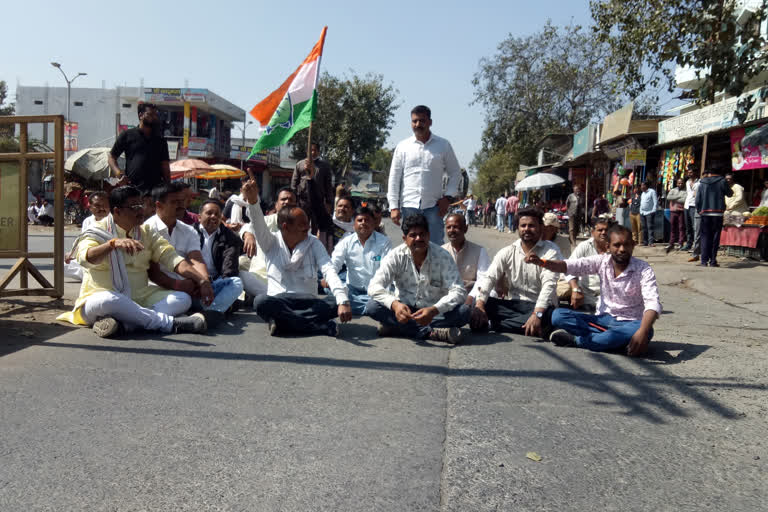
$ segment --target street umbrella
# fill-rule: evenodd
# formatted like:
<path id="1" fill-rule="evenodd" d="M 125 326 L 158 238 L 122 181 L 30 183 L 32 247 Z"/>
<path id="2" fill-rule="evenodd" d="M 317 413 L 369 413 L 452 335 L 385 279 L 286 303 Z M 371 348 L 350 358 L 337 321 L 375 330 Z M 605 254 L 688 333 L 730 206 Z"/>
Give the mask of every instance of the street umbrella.
<path id="1" fill-rule="evenodd" d="M 109 147 L 96 147 L 83 149 L 74 153 L 65 161 L 64 168 L 65 170 L 89 180 L 101 180 L 110 177 L 110 170 L 108 162 Z"/>
<path id="2" fill-rule="evenodd" d="M 212 180 L 215 179 L 221 180 L 225 179 L 238 178 L 242 177 L 246 175 L 245 171 L 240 170 L 235 168 L 234 170 L 224 169 L 214 169 L 207 172 L 203 174 L 196 175 L 195 178 L 198 179 Z"/>
<path id="3" fill-rule="evenodd" d="M 194 159 L 184 159 L 171 163 L 170 167 L 172 180 L 183 178 L 195 177 L 195 176 L 214 170 L 211 166 L 202 160 Z"/>
<path id="4" fill-rule="evenodd" d="M 238 171 L 241 170 L 233 166 L 226 164 L 215 164 L 211 166 L 211 167 L 216 170 L 225 170 L 234 171 Z"/>
<path id="5" fill-rule="evenodd" d="M 768 144 L 768 125 L 764 125 L 756 129 L 742 139 L 741 144 L 742 147 L 757 147 L 763 145 Z"/>
<path id="6" fill-rule="evenodd" d="M 534 190 L 554 187 L 564 182 L 564 179 L 554 174 L 546 173 L 539 173 L 527 177 L 522 180 L 515 186 L 515 190 L 518 191 Z"/>

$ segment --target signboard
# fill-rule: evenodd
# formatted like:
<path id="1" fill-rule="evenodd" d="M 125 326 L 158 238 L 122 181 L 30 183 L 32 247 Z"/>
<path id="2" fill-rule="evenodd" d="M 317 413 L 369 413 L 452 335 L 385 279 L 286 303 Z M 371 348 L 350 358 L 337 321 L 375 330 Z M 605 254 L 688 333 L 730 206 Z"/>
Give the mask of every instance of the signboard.
<path id="1" fill-rule="evenodd" d="M 600 139 L 601 142 L 609 140 L 622 135 L 630 133 L 630 125 L 632 120 L 633 108 L 633 102 L 631 102 L 620 109 L 606 116 L 603 122 L 603 126 Z"/>
<path id="2" fill-rule="evenodd" d="M 20 218 L 19 191 L 20 181 L 19 162 L 0 162 L 0 250 L 20 250 L 19 237 L 20 223 L 27 220 Z"/>
<path id="3" fill-rule="evenodd" d="M 169 156 L 169 160 L 176 160 L 178 156 L 179 141 L 175 140 L 169 140 L 167 141 Z"/>
<path id="4" fill-rule="evenodd" d="M 574 158 L 586 153 L 591 152 L 595 143 L 595 125 L 589 125 L 575 134 L 574 133 L 573 156 Z"/>
<path id="5" fill-rule="evenodd" d="M 184 118 L 183 125 L 183 147 L 188 149 L 188 145 L 190 133 L 190 105 L 187 103 L 185 103 L 183 109 Z"/>
<path id="6" fill-rule="evenodd" d="M 738 102 L 751 95 L 754 96 L 755 101 L 744 122 L 746 122 L 765 117 L 765 104 L 759 99 L 759 90 L 754 90 L 744 94 L 740 97 L 734 97 L 706 107 L 662 121 L 658 124 L 658 143 L 662 144 L 701 135 L 710 132 L 739 125 L 739 121 L 735 114 Z"/>
<path id="7" fill-rule="evenodd" d="M 607 144 L 601 144 L 600 148 L 609 160 L 616 160 L 624 158 L 626 151 L 633 150 L 642 149 L 642 147 L 634 137 L 628 137 L 618 142 Z"/>
<path id="8" fill-rule="evenodd" d="M 189 137 L 187 147 L 192 150 L 207 150 L 209 143 L 208 139 L 201 137 Z"/>
<path id="9" fill-rule="evenodd" d="M 144 88 L 144 101 L 151 103 L 157 103 L 164 104 L 173 103 L 180 104 L 185 102 L 206 103 L 208 91 L 204 89 L 174 88 Z"/>
<path id="10" fill-rule="evenodd" d="M 641 167 L 645 165 L 647 152 L 643 149 L 625 149 L 625 154 L 623 166 L 627 168 Z"/>
<path id="11" fill-rule="evenodd" d="M 78 122 L 64 122 L 64 151 L 69 151 L 74 152 L 78 151 Z"/>
<path id="12" fill-rule="evenodd" d="M 187 156 L 190 157 L 198 157 L 196 158 L 203 157 L 208 157 L 209 155 L 207 151 L 195 150 L 191 150 L 191 149 L 187 151 Z"/>
<path id="13" fill-rule="evenodd" d="M 768 145 L 755 146 L 742 146 L 742 139 L 748 134 L 758 128 L 758 126 L 754 126 L 746 129 L 742 128 L 737 129 L 730 132 L 732 169 L 736 171 L 763 168 L 768 167 Z"/>

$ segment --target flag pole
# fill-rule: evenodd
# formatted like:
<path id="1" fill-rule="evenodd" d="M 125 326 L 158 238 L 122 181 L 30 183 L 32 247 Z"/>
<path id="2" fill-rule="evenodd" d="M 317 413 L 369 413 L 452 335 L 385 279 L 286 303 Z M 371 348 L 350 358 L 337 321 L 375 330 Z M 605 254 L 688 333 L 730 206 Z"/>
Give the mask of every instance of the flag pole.
<path id="1" fill-rule="evenodd" d="M 314 175 L 314 171 L 313 162 L 311 156 L 312 132 L 313 125 L 313 121 L 310 121 L 308 130 L 307 151 L 307 165 L 306 169 L 311 179 Z"/>

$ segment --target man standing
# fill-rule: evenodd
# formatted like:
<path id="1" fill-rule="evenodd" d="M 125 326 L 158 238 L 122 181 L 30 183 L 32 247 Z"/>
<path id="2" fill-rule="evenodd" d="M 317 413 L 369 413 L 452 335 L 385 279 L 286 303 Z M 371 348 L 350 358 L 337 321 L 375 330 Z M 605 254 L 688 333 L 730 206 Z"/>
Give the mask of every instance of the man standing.
<path id="1" fill-rule="evenodd" d="M 296 193 L 299 206 L 309 218 L 311 232 L 318 237 L 326 248 L 329 254 L 332 250 L 331 233 L 333 224 L 331 218 L 334 202 L 334 190 L 332 184 L 332 171 L 328 162 L 320 158 L 320 145 L 314 142 L 310 145 L 311 160 L 305 159 L 296 164 L 291 181 L 291 187 Z"/>
<path id="2" fill-rule="evenodd" d="M 533 208 L 525 208 L 518 211 L 520 239 L 498 252 L 494 258 L 486 274 L 479 284 L 479 290 L 475 308 L 472 312 L 471 326 L 474 331 L 487 331 L 489 319 L 492 328 L 498 332 L 510 332 L 532 336 L 540 336 L 547 331 L 552 308 L 557 304 L 556 289 L 558 274 L 551 271 L 530 266 L 525 263 L 526 255 L 533 253 L 544 259 L 563 259 L 556 245 L 548 241 L 541 240 L 542 226 L 542 212 Z M 497 282 L 502 281 L 509 299 L 505 300 L 490 297 L 490 291 L 497 289 Z"/>
<path id="3" fill-rule="evenodd" d="M 507 199 L 505 194 L 501 194 L 496 201 L 495 205 L 496 217 L 496 229 L 500 232 L 504 232 L 504 227 L 506 216 L 506 201 Z"/>
<path id="4" fill-rule="evenodd" d="M 718 267 L 717 258 L 725 208 L 725 198 L 733 196 L 733 192 L 724 178 L 712 170 L 706 170 L 700 182 L 696 197 L 696 208 L 701 217 L 700 221 L 701 237 L 701 266 Z"/>
<path id="5" fill-rule="evenodd" d="M 483 228 L 488 228 L 486 227 L 492 226 L 492 214 L 494 211 L 494 205 L 489 197 L 483 209 Z"/>
<path id="6" fill-rule="evenodd" d="M 609 229 L 609 253 L 590 257 L 563 261 L 546 260 L 533 253 L 526 258 L 527 262 L 554 272 L 566 272 L 571 275 L 578 276 L 597 274 L 601 282 L 600 299 L 596 315 L 590 315 L 563 308 L 556 309 L 552 315 L 552 325 L 555 329 L 550 336 L 550 341 L 560 346 L 576 346 L 595 351 L 613 350 L 627 346 L 629 356 L 639 356 L 644 354 L 653 335 L 652 326 L 662 311 L 656 278 L 653 270 L 647 262 L 632 257 L 634 246 L 630 231 L 623 226 L 615 225 Z"/>
<path id="7" fill-rule="evenodd" d="M 630 205 L 630 221 L 633 240 L 636 245 L 643 243 L 643 235 L 640 211 L 641 197 L 641 191 L 639 186 L 635 185 L 633 188 L 633 192 Z"/>
<path id="8" fill-rule="evenodd" d="M 485 248 L 465 239 L 468 228 L 462 216 L 458 214 L 449 214 L 446 219 L 446 232 L 449 242 L 442 246 L 452 257 L 456 263 L 462 280 L 468 295 L 465 302 L 468 306 L 472 306 L 478 294 L 479 289 L 477 284 L 480 279 L 484 277 L 490 263 L 490 259 Z"/>
<path id="9" fill-rule="evenodd" d="M 426 339 L 457 344 L 463 339 L 460 329 L 469 319 L 469 307 L 464 303 L 467 295 L 455 262 L 445 250 L 430 241 L 429 223 L 423 214 L 407 215 L 402 225 L 404 243 L 389 252 L 368 287 L 368 293 L 372 298 L 366 307 L 367 315 L 380 322 L 379 336 L 399 335 L 418 340 Z M 395 293 L 390 290 L 394 283 Z"/>
<path id="10" fill-rule="evenodd" d="M 657 209 L 658 198 L 655 190 L 649 186 L 648 182 L 643 182 L 641 186 L 640 215 L 644 241 L 644 246 L 654 247 L 654 222 Z"/>
<path id="11" fill-rule="evenodd" d="M 676 243 L 679 243 L 681 248 L 685 245 L 685 234 L 684 205 L 686 201 L 687 194 L 683 178 L 678 178 L 675 187 L 669 190 L 667 194 L 667 200 L 669 204 L 671 231 L 669 244 L 666 250 L 667 254 L 673 249 Z"/>
<path id="12" fill-rule="evenodd" d="M 443 243 L 443 218 L 458 192 L 461 170 L 451 145 L 447 140 L 431 133 L 431 109 L 420 104 L 411 110 L 411 125 L 414 135 L 398 143 L 393 156 L 389 177 L 387 198 L 390 208 L 392 221 L 397 225 L 410 215 L 423 214 L 429 223 L 430 239 L 439 246 Z M 447 182 L 443 190 L 443 175 L 447 175 Z"/>
<path id="13" fill-rule="evenodd" d="M 573 188 L 573 192 L 567 197 L 566 204 L 568 217 L 570 245 L 574 247 L 577 243 L 577 238 L 581 231 L 583 222 L 585 206 L 585 200 L 581 193 L 581 186 L 576 184 Z"/>
<path id="14" fill-rule="evenodd" d="M 258 246 L 263 249 L 267 268 L 268 285 L 267 294 L 255 298 L 254 303 L 255 312 L 269 325 L 269 333 L 274 336 L 278 333 L 326 334 L 335 338 L 338 334 L 338 325 L 332 320 L 338 316 L 343 323 L 351 320 L 352 314 L 346 288 L 340 280 L 322 243 L 316 238 L 309 235 L 310 226 L 308 217 L 299 207 L 284 207 L 277 214 L 279 233 L 272 233 L 266 224 L 259 202 L 259 189 L 255 181 L 249 181 L 241 189 L 249 204 L 248 212 Z M 317 279 L 320 271 L 334 295 L 321 299 L 317 297 Z"/>
<path id="15" fill-rule="evenodd" d="M 477 205 L 477 201 L 474 198 L 471 193 L 468 198 L 462 202 L 466 209 L 466 223 L 468 226 L 474 224 L 475 214 L 475 210 Z"/>
<path id="16" fill-rule="evenodd" d="M 686 188 L 686 199 L 684 204 L 686 233 L 686 243 L 680 250 L 690 250 L 693 246 L 696 233 L 695 222 L 695 215 L 696 211 L 695 204 L 695 198 L 698 181 L 695 177 L 695 166 L 689 165 L 686 175 L 687 179 L 685 184 Z"/>
<path id="17" fill-rule="evenodd" d="M 507 223 L 510 233 L 514 233 L 517 229 L 517 214 L 519 203 L 519 199 L 514 193 L 510 193 L 507 199 L 506 204 L 506 211 Z"/>
<path id="18" fill-rule="evenodd" d="M 378 269 L 383 258 L 391 249 L 391 242 L 387 236 L 375 231 L 375 219 L 373 211 L 366 207 L 359 207 L 354 214 L 354 233 L 341 239 L 334 249 L 331 260 L 337 273 L 341 271 L 342 267 L 346 265 L 346 282 L 351 308 L 354 315 L 365 315 L 365 308 L 370 299 L 367 290 L 368 286 Z"/>
<path id="19" fill-rule="evenodd" d="M 108 156 L 108 162 L 112 171 L 118 178 L 127 177 L 127 181 L 143 193 L 151 193 L 152 189 L 163 182 L 170 182 L 170 169 L 168 147 L 166 140 L 163 136 L 156 106 L 149 103 L 138 103 L 139 126 L 125 131 L 118 136 Z M 126 162 L 125 173 L 118 167 L 117 159 L 125 152 Z"/>
<path id="20" fill-rule="evenodd" d="M 750 210 L 749 209 L 744 196 L 744 187 L 734 181 L 734 173 L 727 173 L 725 176 L 726 183 L 731 188 L 733 195 L 725 199 L 726 207 L 726 213 L 733 214 L 741 214 Z"/>

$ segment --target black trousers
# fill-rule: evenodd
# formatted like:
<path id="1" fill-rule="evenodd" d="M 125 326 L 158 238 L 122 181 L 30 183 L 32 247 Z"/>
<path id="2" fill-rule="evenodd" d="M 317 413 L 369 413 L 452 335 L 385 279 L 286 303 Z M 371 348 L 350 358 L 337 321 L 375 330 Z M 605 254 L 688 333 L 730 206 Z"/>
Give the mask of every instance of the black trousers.
<path id="1" fill-rule="evenodd" d="M 491 324 L 491 329 L 497 332 L 507 332 L 519 334 L 524 334 L 523 326 L 534 312 L 536 306 L 534 302 L 515 300 L 506 300 L 489 297 L 485 305 L 485 310 Z M 544 313 L 542 319 L 542 329 L 543 333 L 551 329 L 551 316 L 554 308 L 550 306 Z"/>
<path id="2" fill-rule="evenodd" d="M 326 333 L 328 328 L 328 321 L 337 317 L 338 313 L 337 305 L 334 296 L 328 296 L 323 298 L 285 293 L 273 296 L 261 295 L 254 300 L 254 309 L 264 321 L 274 320 L 277 326 L 278 331 L 282 333 L 309 334 L 317 334 Z"/>

